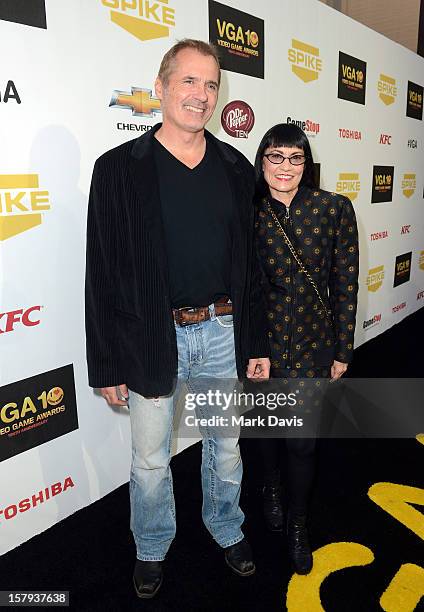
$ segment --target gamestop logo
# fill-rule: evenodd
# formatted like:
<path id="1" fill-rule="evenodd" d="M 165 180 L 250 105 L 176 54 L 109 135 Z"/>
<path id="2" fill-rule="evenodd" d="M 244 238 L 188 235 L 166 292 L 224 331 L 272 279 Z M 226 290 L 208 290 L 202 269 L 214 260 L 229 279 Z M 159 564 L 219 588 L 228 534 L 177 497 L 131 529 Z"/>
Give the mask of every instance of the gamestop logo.
<path id="1" fill-rule="evenodd" d="M 160 0 L 156 1 L 146 0 L 101 0 L 102 5 L 110 9 L 110 15 L 111 21 L 142 41 L 169 37 L 170 33 L 170 28 L 175 26 L 175 11 L 172 7 L 168 6 L 168 0 Z"/>
<path id="2" fill-rule="evenodd" d="M 33 494 L 29 497 L 23 499 L 18 502 L 10 504 L 0 510 L 0 519 L 9 520 L 15 518 L 20 513 L 22 513 L 32 509 L 54 497 L 62 493 L 66 492 L 66 490 L 75 486 L 72 478 L 69 476 L 64 479 L 63 483 L 57 482 Z"/>
<path id="3" fill-rule="evenodd" d="M 360 182 L 358 173 L 339 173 L 339 179 L 336 184 L 336 192 L 347 196 L 352 202 L 356 199 L 360 190 Z"/>
<path id="4" fill-rule="evenodd" d="M 236 138 L 248 138 L 248 135 L 253 128 L 255 121 L 254 113 L 251 107 L 246 103 L 240 100 L 239 100 L 228 103 L 223 110 L 221 116 L 221 124 L 227 134 Z"/>
<path id="5" fill-rule="evenodd" d="M 377 325 L 381 322 L 382 315 L 380 313 L 375 315 L 371 318 L 369 320 L 365 320 L 363 323 L 363 329 L 366 330 L 376 326 Z"/>
<path id="6" fill-rule="evenodd" d="M 320 131 L 320 124 L 309 119 L 305 120 L 301 120 L 293 119 L 287 116 L 286 123 L 295 125 L 299 127 L 310 137 L 315 137 Z"/>
<path id="7" fill-rule="evenodd" d="M 44 190 L 39 190 L 39 177 L 35 174 L 16 174 L 12 175 L 0 175 L 0 242 L 39 225 L 42 223 L 42 213 L 46 211 L 50 210 L 49 192 Z"/>
<path id="8" fill-rule="evenodd" d="M 292 66 L 292 72 L 305 83 L 319 79 L 319 74 L 322 70 L 322 60 L 319 56 L 319 50 L 318 48 L 292 38 L 292 46 L 288 51 L 288 59 Z"/>
<path id="9" fill-rule="evenodd" d="M 14 331 L 16 325 L 21 324 L 27 327 L 32 327 L 40 324 L 39 314 L 41 310 L 41 306 L 34 306 L 25 310 L 23 309 L 15 310 L 3 313 L 0 313 L 0 334 L 6 333 Z"/>
<path id="10" fill-rule="evenodd" d="M 369 269 L 369 272 L 367 277 L 366 282 L 368 289 L 368 291 L 372 292 L 376 292 L 382 286 L 385 274 L 384 273 L 384 265 Z"/>

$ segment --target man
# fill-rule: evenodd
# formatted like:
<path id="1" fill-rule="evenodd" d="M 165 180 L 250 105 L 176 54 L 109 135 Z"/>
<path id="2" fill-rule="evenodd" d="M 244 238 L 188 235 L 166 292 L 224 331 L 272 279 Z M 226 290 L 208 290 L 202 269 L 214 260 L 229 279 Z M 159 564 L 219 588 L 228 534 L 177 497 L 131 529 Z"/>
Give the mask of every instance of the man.
<path id="1" fill-rule="evenodd" d="M 175 534 L 175 513 L 169 464 L 174 400 L 183 381 L 195 392 L 204 391 L 204 377 L 219 379 L 269 377 L 268 343 L 265 317 L 252 245 L 254 179 L 251 165 L 238 151 L 216 139 L 204 129 L 216 106 L 221 74 L 215 49 L 205 42 L 185 39 L 173 46 L 163 58 L 155 85 L 164 120 L 143 136 L 111 150 L 97 160 L 93 173 L 88 214 L 86 302 L 87 356 L 90 386 L 99 388 L 109 405 L 125 406 L 129 397 L 133 452 L 130 481 L 131 525 L 137 549 L 134 583 L 138 597 L 154 597 L 162 582 L 162 563 Z M 225 561 L 238 575 L 247 576 L 255 571 L 251 550 L 240 528 L 244 518 L 239 502 L 242 467 L 237 439 L 212 434 L 202 441 L 203 521 L 216 542 L 225 549 Z"/>

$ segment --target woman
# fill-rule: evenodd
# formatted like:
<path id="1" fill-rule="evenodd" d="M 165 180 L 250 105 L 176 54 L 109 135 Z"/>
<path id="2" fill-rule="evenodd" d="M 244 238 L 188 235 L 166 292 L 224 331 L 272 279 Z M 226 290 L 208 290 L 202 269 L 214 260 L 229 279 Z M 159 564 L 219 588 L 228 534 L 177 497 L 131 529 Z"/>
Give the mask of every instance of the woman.
<path id="1" fill-rule="evenodd" d="M 340 378 L 352 357 L 358 283 L 358 240 L 354 209 L 349 199 L 339 194 L 326 192 L 315 187 L 313 158 L 307 136 L 300 128 L 292 124 L 278 124 L 268 130 L 260 143 L 255 162 L 257 193 L 256 245 L 263 274 L 262 284 L 266 295 L 271 358 L 271 376 L 281 378 Z M 264 515 L 269 528 L 280 532 L 283 527 L 279 462 L 282 444 L 286 443 L 287 455 L 288 500 L 287 529 L 289 555 L 297 573 L 306 574 L 312 569 L 312 557 L 306 524 L 308 504 L 315 466 L 315 437 L 302 439 L 293 437 L 285 440 L 265 439 L 260 440 L 264 466 Z"/>

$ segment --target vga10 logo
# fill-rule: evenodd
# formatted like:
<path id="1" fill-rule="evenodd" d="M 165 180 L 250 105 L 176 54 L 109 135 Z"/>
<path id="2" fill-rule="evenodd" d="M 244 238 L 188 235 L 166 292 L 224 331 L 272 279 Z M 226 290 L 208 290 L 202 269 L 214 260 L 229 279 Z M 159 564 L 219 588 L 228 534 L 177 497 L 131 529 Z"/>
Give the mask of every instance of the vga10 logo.
<path id="1" fill-rule="evenodd" d="M 319 56 L 319 49 L 303 42 L 293 39 L 292 40 L 292 46 L 288 51 L 288 59 L 292 66 L 293 73 L 306 83 L 318 79 L 319 74 L 322 70 L 322 60 Z"/>
<path id="2" fill-rule="evenodd" d="M 46 410 L 51 406 L 55 407 L 63 401 L 64 397 L 64 392 L 62 388 L 58 387 L 54 387 L 48 391 L 44 390 L 38 397 L 34 398 L 30 396 L 26 396 L 21 403 L 13 402 L 9 402 L 3 405 L 0 410 L 0 424 L 6 426 L 22 419 L 26 419 L 28 414 L 38 416 L 42 416 L 39 411 Z M 12 425 L 12 430 L 17 429 L 17 426 Z"/>
<path id="3" fill-rule="evenodd" d="M 393 196 L 394 174 L 394 166 L 373 166 L 372 189 L 371 203 L 378 203 L 391 202 Z"/>
<path id="4" fill-rule="evenodd" d="M 12 175 L 0 175 L 0 241 L 5 240 L 39 225 L 42 223 L 43 213 L 51 208 L 48 191 L 39 189 L 39 178 L 37 174 L 16 174 Z"/>
<path id="5" fill-rule="evenodd" d="M 170 35 L 170 27 L 175 26 L 175 10 L 168 5 L 168 0 L 101 0 L 102 5 L 111 9 L 110 13 L 111 21 L 139 39 L 143 41 L 167 37 Z"/>
<path id="6" fill-rule="evenodd" d="M 352 202 L 356 199 L 359 193 L 360 189 L 360 181 L 358 173 L 339 173 L 339 179 L 336 184 L 336 192 L 347 196 Z"/>
<path id="7" fill-rule="evenodd" d="M 219 35 L 221 39 L 220 45 L 238 51 L 247 51 L 242 47 L 246 45 L 255 49 L 259 46 L 259 35 L 254 31 L 249 29 L 245 30 L 240 26 L 235 26 L 233 23 L 217 19 L 216 23 Z M 241 49 L 238 45 L 242 45 Z M 225 37 L 227 40 L 225 43 Z"/>
<path id="8" fill-rule="evenodd" d="M 396 79 L 383 74 L 380 74 L 380 78 L 378 82 L 378 87 L 379 97 L 386 105 L 390 105 L 394 103 L 397 95 Z"/>

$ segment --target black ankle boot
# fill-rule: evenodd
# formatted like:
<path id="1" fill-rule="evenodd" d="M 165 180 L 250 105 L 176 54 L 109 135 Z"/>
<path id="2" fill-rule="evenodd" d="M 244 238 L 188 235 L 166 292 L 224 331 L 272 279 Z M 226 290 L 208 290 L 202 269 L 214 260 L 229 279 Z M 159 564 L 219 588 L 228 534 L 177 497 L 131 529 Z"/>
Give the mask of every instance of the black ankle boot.
<path id="1" fill-rule="evenodd" d="M 133 583 L 138 597 L 148 599 L 153 598 L 159 590 L 163 580 L 162 561 L 142 561 L 137 559 L 134 570 L 133 579 Z"/>
<path id="2" fill-rule="evenodd" d="M 308 533 L 306 525 L 306 515 L 292 514 L 289 513 L 287 523 L 287 537 L 289 557 L 297 574 L 307 574 L 311 571 L 313 562 L 312 553 L 309 542 Z"/>
<path id="3" fill-rule="evenodd" d="M 263 509 L 265 521 L 267 526 L 271 531 L 276 532 L 282 531 L 284 522 L 283 517 L 282 499 L 281 492 L 280 476 L 279 472 L 274 474 L 272 479 L 267 481 L 264 485 L 263 490 Z"/>

